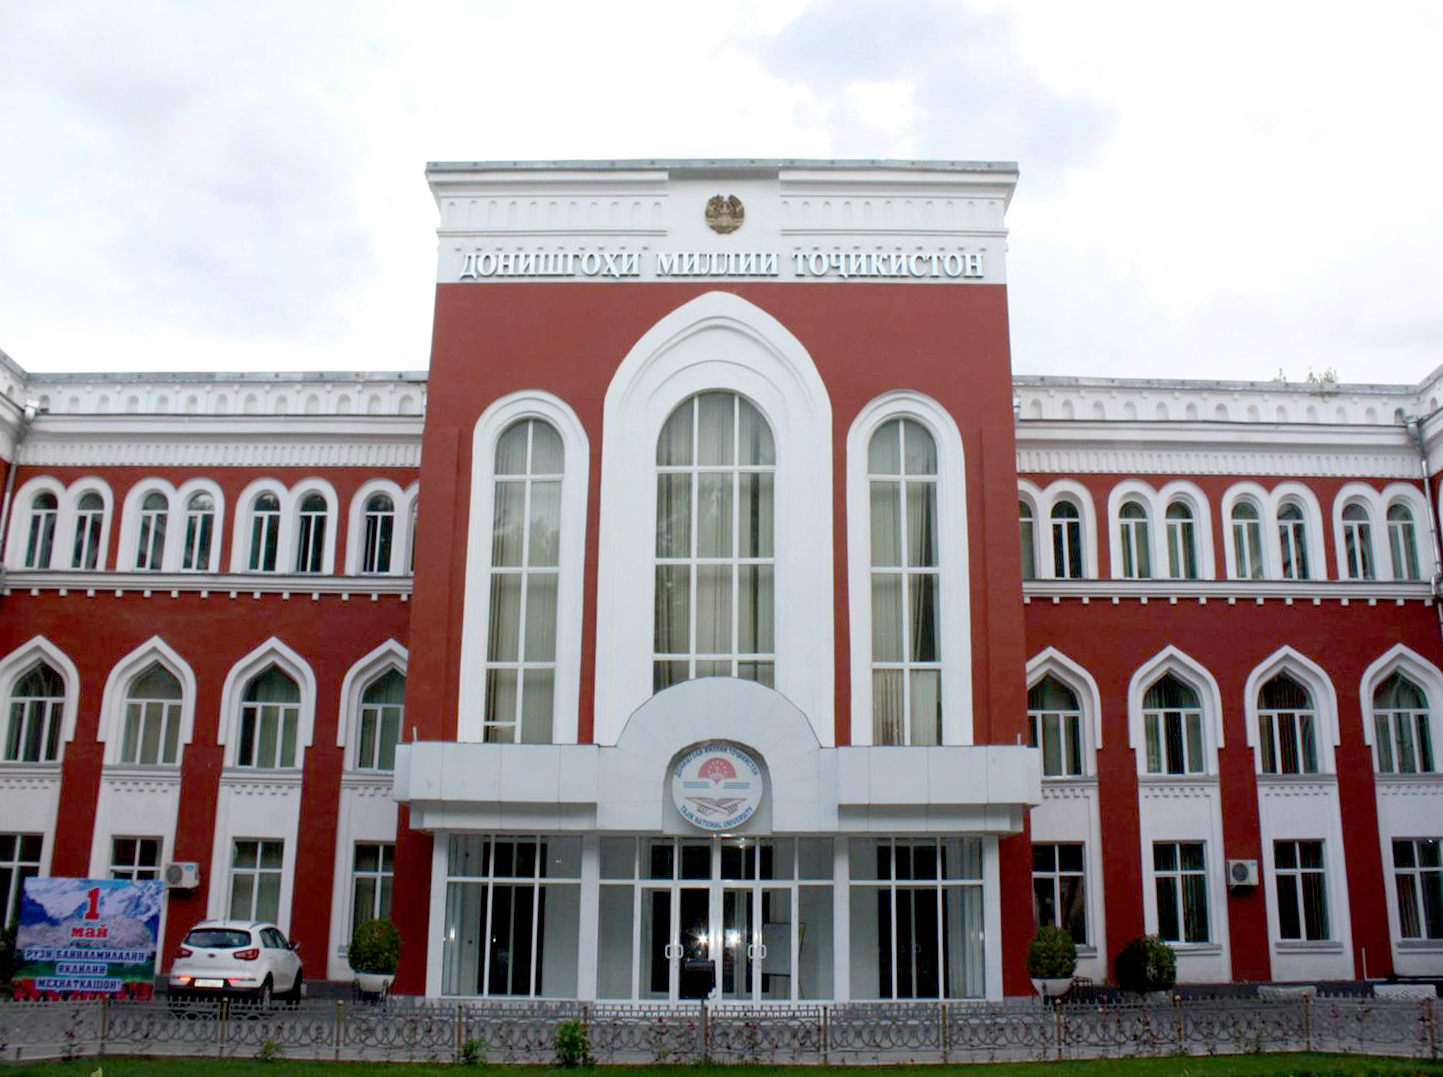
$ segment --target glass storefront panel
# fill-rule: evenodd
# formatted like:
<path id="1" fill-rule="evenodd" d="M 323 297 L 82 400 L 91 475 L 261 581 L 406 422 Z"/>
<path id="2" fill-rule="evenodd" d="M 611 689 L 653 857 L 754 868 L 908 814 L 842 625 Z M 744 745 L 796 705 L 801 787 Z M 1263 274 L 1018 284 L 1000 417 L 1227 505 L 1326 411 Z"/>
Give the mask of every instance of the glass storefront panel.
<path id="1" fill-rule="evenodd" d="M 597 954 L 598 952 L 598 999 L 630 999 L 632 995 L 634 891 L 632 886 L 603 886 L 599 890 Z"/>
<path id="2" fill-rule="evenodd" d="M 833 891 L 831 886 L 801 886 L 798 891 L 797 958 L 798 998 L 808 1000 L 824 1000 L 834 997 L 833 962 Z"/>

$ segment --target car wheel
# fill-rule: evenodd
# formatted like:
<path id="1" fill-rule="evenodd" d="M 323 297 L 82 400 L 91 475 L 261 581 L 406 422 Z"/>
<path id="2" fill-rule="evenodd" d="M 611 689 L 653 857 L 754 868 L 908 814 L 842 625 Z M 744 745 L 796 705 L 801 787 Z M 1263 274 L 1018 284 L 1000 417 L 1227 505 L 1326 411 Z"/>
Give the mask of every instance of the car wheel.
<path id="1" fill-rule="evenodd" d="M 273 993 L 273 985 L 271 977 L 268 975 L 261 987 L 258 994 L 257 999 L 259 1007 L 263 1010 L 271 1008 Z"/>
<path id="2" fill-rule="evenodd" d="M 292 984 L 289 990 L 283 996 L 287 1002 L 293 1005 L 298 1005 L 302 1000 L 304 992 L 303 985 L 303 968 L 298 968 Z"/>

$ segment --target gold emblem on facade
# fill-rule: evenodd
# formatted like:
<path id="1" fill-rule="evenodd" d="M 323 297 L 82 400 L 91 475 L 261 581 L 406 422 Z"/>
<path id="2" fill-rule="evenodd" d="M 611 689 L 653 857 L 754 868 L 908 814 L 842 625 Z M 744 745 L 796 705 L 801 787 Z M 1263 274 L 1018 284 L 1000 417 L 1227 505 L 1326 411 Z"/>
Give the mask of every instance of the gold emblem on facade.
<path id="1" fill-rule="evenodd" d="M 713 231 L 723 235 L 732 233 L 742 225 L 744 218 L 744 208 L 742 202 L 734 195 L 725 196 L 717 195 L 711 198 L 706 205 L 705 216 L 708 225 Z"/>

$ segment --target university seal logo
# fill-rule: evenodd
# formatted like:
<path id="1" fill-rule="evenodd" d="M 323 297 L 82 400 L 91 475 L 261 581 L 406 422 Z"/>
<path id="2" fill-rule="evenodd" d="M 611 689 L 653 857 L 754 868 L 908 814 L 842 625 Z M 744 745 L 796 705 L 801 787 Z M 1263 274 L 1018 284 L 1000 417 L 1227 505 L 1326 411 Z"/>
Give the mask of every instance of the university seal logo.
<path id="1" fill-rule="evenodd" d="M 710 228 L 719 234 L 726 235 L 740 228 L 744 220 L 744 208 L 742 202 L 734 195 L 727 196 L 715 195 L 708 201 L 705 211 L 705 218 Z"/>
<path id="2" fill-rule="evenodd" d="M 734 829 L 748 820 L 761 804 L 763 783 L 759 765 L 746 751 L 731 745 L 712 743 L 692 749 L 677 762 L 672 775 L 672 793 L 674 803 L 681 815 L 693 825 L 704 830 L 718 832 Z"/>

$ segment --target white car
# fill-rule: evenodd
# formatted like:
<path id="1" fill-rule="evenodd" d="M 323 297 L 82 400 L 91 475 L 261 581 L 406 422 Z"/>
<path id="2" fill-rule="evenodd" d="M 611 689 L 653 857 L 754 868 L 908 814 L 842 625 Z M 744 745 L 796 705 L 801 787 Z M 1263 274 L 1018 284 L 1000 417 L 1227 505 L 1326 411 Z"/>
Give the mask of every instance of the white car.
<path id="1" fill-rule="evenodd" d="M 248 998 L 267 1006 L 275 997 L 299 1002 L 303 994 L 303 971 L 296 945 L 289 942 L 277 925 L 268 922 L 217 920 L 198 923 L 183 938 L 168 977 L 168 995 L 173 1000 L 228 997 Z"/>

